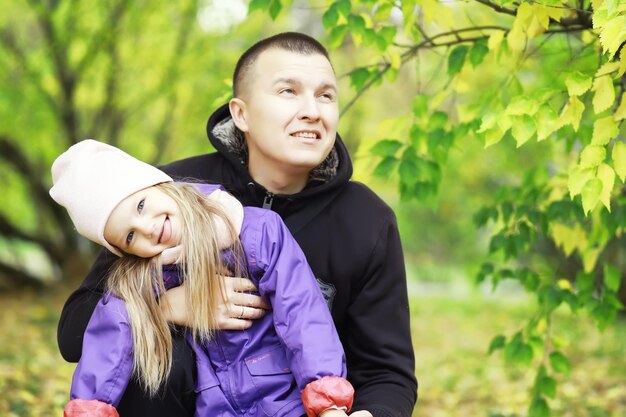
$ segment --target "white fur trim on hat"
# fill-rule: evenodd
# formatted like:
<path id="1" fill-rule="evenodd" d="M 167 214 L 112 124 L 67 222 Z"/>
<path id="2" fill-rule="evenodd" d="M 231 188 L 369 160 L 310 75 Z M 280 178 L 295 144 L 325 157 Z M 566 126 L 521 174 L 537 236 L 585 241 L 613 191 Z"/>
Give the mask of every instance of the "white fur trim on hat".
<path id="1" fill-rule="evenodd" d="M 53 183 L 50 194 L 55 201 L 66 208 L 78 232 L 85 237 L 104 246 L 118 256 L 122 256 L 120 251 L 107 242 L 104 236 L 104 228 L 110 215 L 117 205 L 127 197 L 138 191 L 160 183 L 173 181 L 170 177 L 162 171 L 127 154 L 119 149 L 104 143 L 89 139 L 80 142 L 72 146 L 55 160 L 51 168 Z"/>

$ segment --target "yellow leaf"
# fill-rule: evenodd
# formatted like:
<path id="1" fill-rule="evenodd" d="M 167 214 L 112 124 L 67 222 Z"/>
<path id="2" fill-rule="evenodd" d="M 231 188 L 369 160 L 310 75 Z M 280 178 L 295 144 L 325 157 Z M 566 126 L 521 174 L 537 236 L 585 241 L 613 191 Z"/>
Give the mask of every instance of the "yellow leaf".
<path id="1" fill-rule="evenodd" d="M 360 16 L 364 19 L 366 28 L 373 28 L 374 25 L 373 22 L 372 18 L 369 13 L 360 13 Z"/>
<path id="2" fill-rule="evenodd" d="M 613 75 L 611 74 L 618 71 L 620 67 L 620 63 L 618 62 L 608 62 L 604 64 L 596 71 L 595 78 L 599 78 L 606 75 Z"/>
<path id="3" fill-rule="evenodd" d="M 592 138 L 592 144 L 597 145 L 605 145 L 609 143 L 612 138 L 616 137 L 619 133 L 619 127 L 615 120 L 613 116 L 609 116 L 596 120 L 594 123 Z"/>
<path id="4" fill-rule="evenodd" d="M 592 145 L 588 145 L 581 151 L 580 162 L 580 167 L 584 169 L 587 168 L 592 168 L 596 167 L 603 162 L 606 156 L 606 149 L 604 146 Z"/>
<path id="5" fill-rule="evenodd" d="M 561 7 L 539 6 L 546 9 L 546 13 L 547 13 L 549 17 L 557 21 L 561 21 L 560 20 L 566 13 L 566 9 L 562 7 Z"/>
<path id="6" fill-rule="evenodd" d="M 507 41 L 510 48 L 512 52 L 518 52 L 523 51 L 526 45 L 526 35 L 520 27 L 514 26 L 509 33 L 507 37 Z M 527 4 L 526 2 L 522 4 Z"/>
<path id="7" fill-rule="evenodd" d="M 560 128 L 561 127 L 568 124 L 572 125 L 575 131 L 578 131 L 579 126 L 582 115 L 584 111 L 584 104 L 575 96 L 571 96 L 568 101 L 564 107 L 559 117 L 557 124 Z"/>
<path id="8" fill-rule="evenodd" d="M 560 289 L 565 290 L 569 290 L 570 292 L 573 288 L 570 281 L 566 279 L 561 279 L 557 280 L 557 285 Z"/>
<path id="9" fill-rule="evenodd" d="M 590 168 L 582 168 L 576 164 L 570 169 L 568 177 L 568 189 L 570 194 L 570 198 L 574 198 L 576 195 L 580 194 L 585 183 L 591 179 L 594 174 L 594 170 Z"/>
<path id="10" fill-rule="evenodd" d="M 504 37 L 504 32 L 500 31 L 497 31 L 491 35 L 488 40 L 488 47 L 490 51 L 494 51 L 498 50 L 501 44 Z"/>
<path id="11" fill-rule="evenodd" d="M 626 93 L 623 93 L 622 95 L 620 104 L 616 111 L 615 110 L 614 117 L 615 121 L 619 121 L 625 119 L 626 119 Z"/>
<path id="12" fill-rule="evenodd" d="M 592 272 L 596 264 L 597 260 L 602 248 L 589 248 L 584 252 L 583 256 L 583 261 L 584 271 L 588 273 Z"/>
<path id="13" fill-rule="evenodd" d="M 615 99 L 615 90 L 612 77 L 608 76 L 602 76 L 595 79 L 593 87 L 592 89 L 595 93 L 593 100 L 593 105 L 595 113 L 599 113 L 607 109 L 614 103 Z"/>
<path id="14" fill-rule="evenodd" d="M 623 42 L 626 41 L 626 16 L 617 16 L 608 20 L 600 33 L 600 41 L 603 47 L 604 51 L 609 53 L 609 58 L 612 58 L 619 49 Z"/>
<path id="15" fill-rule="evenodd" d="M 571 227 L 561 223 L 554 223 L 551 228 L 551 234 L 557 247 L 561 247 L 565 255 L 568 257 L 572 254 L 574 250 L 580 247 L 579 245 L 584 243 L 586 247 L 587 239 L 584 230 L 578 225 Z"/>
<path id="16" fill-rule="evenodd" d="M 534 38 L 543 33 L 548 29 L 550 17 L 545 7 L 537 4 L 531 5 L 532 15 L 526 28 L 526 32 L 529 39 Z"/>
<path id="17" fill-rule="evenodd" d="M 497 143 L 501 140 L 505 133 L 497 126 L 489 130 L 483 135 L 485 142 L 485 148 Z"/>
<path id="18" fill-rule="evenodd" d="M 626 72 L 626 53 L 621 53 L 620 56 L 621 54 L 620 64 L 617 75 L 617 78 L 621 78 Z"/>
<path id="19" fill-rule="evenodd" d="M 567 75 L 565 82 L 570 96 L 579 96 L 587 92 L 592 85 L 593 81 L 592 77 L 577 71 Z"/>
<path id="20" fill-rule="evenodd" d="M 613 165 L 615 171 L 620 178 L 623 183 L 626 179 L 626 144 L 620 141 L 616 141 L 613 147 L 612 153 Z"/>
<path id="21" fill-rule="evenodd" d="M 497 117 L 495 113 L 486 113 L 482 118 L 481 125 L 477 132 L 478 133 L 482 133 L 487 131 L 491 129 L 496 125 L 497 121 Z"/>
<path id="22" fill-rule="evenodd" d="M 537 140 L 541 141 L 545 139 L 553 132 L 558 129 L 557 121 L 558 117 L 552 108 L 548 104 L 543 104 L 538 111 L 535 116 L 535 123 L 537 127 Z"/>
<path id="23" fill-rule="evenodd" d="M 525 143 L 533 136 L 536 131 L 536 127 L 534 121 L 531 116 L 526 115 L 521 116 L 515 116 L 513 119 L 513 123 L 511 127 L 512 134 L 517 142 L 517 147 L 521 147 Z"/>
<path id="24" fill-rule="evenodd" d="M 586 215 L 594 210 L 598 203 L 600 199 L 600 195 L 602 190 L 602 182 L 596 178 L 591 178 L 583 187 L 581 193 L 583 209 L 585 214 Z"/>
<path id="25" fill-rule="evenodd" d="M 387 51 L 387 52 L 390 58 L 391 68 L 395 69 L 399 69 L 401 65 L 401 56 L 397 52 L 390 50 Z"/>
<path id="26" fill-rule="evenodd" d="M 614 186 L 615 177 L 615 173 L 609 165 L 602 163 L 598 168 L 597 178 L 601 180 L 602 184 L 602 190 L 600 194 L 600 200 L 609 211 L 611 210 L 610 204 L 612 191 Z"/>

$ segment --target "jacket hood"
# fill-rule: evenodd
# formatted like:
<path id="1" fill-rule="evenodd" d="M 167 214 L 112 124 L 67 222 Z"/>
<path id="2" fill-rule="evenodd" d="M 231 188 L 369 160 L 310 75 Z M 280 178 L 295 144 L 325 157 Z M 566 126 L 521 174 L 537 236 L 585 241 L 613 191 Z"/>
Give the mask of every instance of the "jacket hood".
<path id="1" fill-rule="evenodd" d="M 257 187 L 264 188 L 252 180 L 248 171 L 248 150 L 243 132 L 236 127 L 231 117 L 227 103 L 216 110 L 209 119 L 207 125 L 207 134 L 210 142 L 218 152 L 226 158 L 248 183 L 253 182 Z M 289 196 L 290 199 L 307 196 L 339 187 L 350 180 L 352 173 L 352 164 L 346 147 L 338 134 L 337 134 L 334 146 L 327 158 L 311 172 L 307 186 L 301 192 Z"/>

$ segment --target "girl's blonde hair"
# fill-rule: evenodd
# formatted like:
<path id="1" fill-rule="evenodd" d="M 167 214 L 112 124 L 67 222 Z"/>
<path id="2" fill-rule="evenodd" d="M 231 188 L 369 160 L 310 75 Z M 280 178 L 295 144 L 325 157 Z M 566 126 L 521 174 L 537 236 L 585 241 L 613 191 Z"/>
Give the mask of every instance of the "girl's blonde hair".
<path id="1" fill-rule="evenodd" d="M 155 186 L 176 201 L 181 213 L 181 245 L 183 249 L 182 261 L 179 265 L 179 274 L 184 281 L 190 327 L 195 341 L 207 341 L 211 339 L 217 326 L 217 309 L 220 299 L 225 302 L 225 294 L 222 282 L 216 275 L 223 274 L 225 270 L 217 237 L 216 219 L 220 219 L 227 224 L 231 242 L 236 242 L 232 246 L 234 265 L 228 265 L 234 276 L 245 276 L 243 250 L 235 229 L 221 208 L 196 190 L 191 184 L 165 183 Z M 143 387 L 152 397 L 167 378 L 172 367 L 172 348 L 171 331 L 159 304 L 167 301 L 160 296 L 165 293 L 160 255 L 149 259 L 128 255 L 119 259 L 112 267 L 108 282 L 108 290 L 125 301 L 129 317 L 133 342 L 134 372 Z"/>

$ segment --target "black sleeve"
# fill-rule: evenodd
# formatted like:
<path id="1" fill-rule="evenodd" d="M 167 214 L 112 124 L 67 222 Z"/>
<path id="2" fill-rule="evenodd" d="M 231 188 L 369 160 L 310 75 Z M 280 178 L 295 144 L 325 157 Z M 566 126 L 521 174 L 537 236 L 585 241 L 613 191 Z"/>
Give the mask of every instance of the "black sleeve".
<path id="1" fill-rule="evenodd" d="M 344 341 L 346 349 L 350 351 L 348 366 L 348 377 L 357 390 L 353 410 L 368 410 L 376 417 L 410 417 L 417 398 L 417 382 L 414 371 L 415 365 L 410 326 L 410 316 L 403 253 L 395 218 L 392 214 L 380 233 L 366 272 L 362 279 L 361 284 L 351 297 L 352 301 L 348 311 L 350 323 L 347 327 L 347 337 Z"/>
<path id="2" fill-rule="evenodd" d="M 85 330 L 97 303 L 101 297 L 104 291 L 105 281 L 107 274 L 111 266 L 118 257 L 105 249 L 102 249 L 99 254 L 90 271 L 77 290 L 72 293 L 66 301 L 61 313 L 57 331 L 57 339 L 61 355 L 66 361 L 73 362 L 78 362 L 81 356 L 83 337 Z"/>

